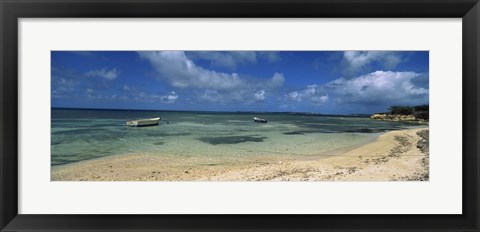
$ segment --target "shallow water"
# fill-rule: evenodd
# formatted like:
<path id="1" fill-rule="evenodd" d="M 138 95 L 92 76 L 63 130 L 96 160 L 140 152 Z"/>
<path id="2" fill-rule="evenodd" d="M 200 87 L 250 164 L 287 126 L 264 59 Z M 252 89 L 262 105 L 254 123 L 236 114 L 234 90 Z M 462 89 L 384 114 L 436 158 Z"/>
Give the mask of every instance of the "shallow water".
<path id="1" fill-rule="evenodd" d="M 201 112 L 147 111 L 52 109 L 51 130 L 51 164 L 56 165 L 69 163 L 117 154 L 144 153 L 184 157 L 193 157 L 210 159 L 219 162 L 227 160 L 233 161 L 245 158 L 274 156 L 291 157 L 308 157 L 335 150 L 366 143 L 373 140 L 380 132 L 415 127 L 415 124 L 374 120 L 368 118 L 336 116 L 318 116 L 282 113 L 237 113 Z M 153 117 L 162 117 L 161 125 L 157 126 L 136 128 L 126 126 L 125 122 L 129 120 Z M 267 119 L 268 124 L 254 123 L 252 118 L 256 116 Z"/>

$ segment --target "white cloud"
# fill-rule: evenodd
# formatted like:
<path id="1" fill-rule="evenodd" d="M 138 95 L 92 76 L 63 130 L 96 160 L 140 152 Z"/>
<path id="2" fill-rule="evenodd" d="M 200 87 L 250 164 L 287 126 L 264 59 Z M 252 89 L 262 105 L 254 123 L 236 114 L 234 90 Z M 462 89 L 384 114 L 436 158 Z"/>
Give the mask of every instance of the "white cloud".
<path id="1" fill-rule="evenodd" d="M 291 100 L 297 101 L 301 101 L 302 100 L 302 96 L 299 92 L 295 91 L 291 92 L 287 95 Z"/>
<path id="2" fill-rule="evenodd" d="M 163 103 L 170 104 L 175 103 L 178 98 L 179 98 L 178 94 L 174 91 L 172 91 L 168 94 L 163 94 L 165 95 L 158 94 L 148 93 L 137 88 L 132 86 L 124 85 L 122 89 L 126 94 L 128 97 L 125 96 L 125 98 L 131 99 L 138 102 L 159 103 Z"/>
<path id="3" fill-rule="evenodd" d="M 322 104 L 328 102 L 329 98 L 327 94 L 322 89 L 322 88 L 317 85 L 308 85 L 305 89 L 297 91 L 294 91 L 287 94 L 287 99 L 294 101 L 300 102 L 306 100 L 312 103 L 318 104 Z"/>
<path id="4" fill-rule="evenodd" d="M 85 88 L 85 93 L 80 97 L 85 98 L 89 100 L 94 100 L 105 99 L 109 97 L 107 96 L 105 96 L 100 93 L 96 92 L 92 89 L 91 88 L 87 88 L 86 90 Z"/>
<path id="5" fill-rule="evenodd" d="M 210 61 L 212 66 L 225 67 L 230 69 L 234 69 L 238 66 L 250 63 L 256 63 L 260 60 L 264 60 L 270 63 L 277 62 L 281 60 L 280 52 L 270 51 L 261 52 L 249 51 L 197 51 L 195 52 L 187 52 L 187 57 L 194 59 L 192 60 L 201 59 Z"/>
<path id="6" fill-rule="evenodd" d="M 367 67 L 371 64 L 375 62 L 379 63 L 382 66 L 388 69 L 395 68 L 398 64 L 402 62 L 402 57 L 397 53 L 393 52 L 377 51 L 345 51 L 343 57 L 346 61 L 348 65 L 346 71 L 353 73 L 357 71 L 361 70 Z"/>
<path id="7" fill-rule="evenodd" d="M 281 73 L 275 73 L 271 79 L 270 83 L 269 81 L 270 86 L 274 88 L 282 86 L 285 80 L 284 75 Z"/>
<path id="8" fill-rule="evenodd" d="M 119 74 L 119 73 L 116 68 L 109 70 L 105 68 L 98 70 L 92 70 L 84 74 L 87 76 L 94 77 L 99 77 L 103 78 L 107 80 L 113 80 L 117 78 Z"/>
<path id="9" fill-rule="evenodd" d="M 324 95 L 322 96 L 314 96 L 310 98 L 312 99 L 309 99 L 313 102 L 318 103 L 324 103 L 328 102 L 329 98 L 328 95 Z"/>
<path id="10" fill-rule="evenodd" d="M 187 52 L 193 59 L 201 59 L 210 61 L 212 66 L 224 67 L 234 69 L 239 65 L 249 63 L 253 63 L 257 62 L 257 55 L 255 52 L 247 51 L 231 51 L 227 52 L 213 51 L 201 51 L 197 52 Z"/>
<path id="11" fill-rule="evenodd" d="M 206 90 L 201 94 L 199 95 L 198 100 L 201 102 L 221 103 L 224 103 L 225 98 L 223 98 L 221 94 L 217 93 L 219 92 L 215 90 Z"/>
<path id="12" fill-rule="evenodd" d="M 92 70 L 82 74 L 78 73 L 73 70 L 55 67 L 52 67 L 51 81 L 52 83 L 52 98 L 69 98 L 106 99 L 106 96 L 102 96 L 98 93 L 110 88 L 114 85 L 112 80 L 118 77 L 119 72 L 114 68 L 110 70 L 105 69 L 97 70 Z M 101 78 L 91 78 L 97 76 Z"/>
<path id="13" fill-rule="evenodd" d="M 261 101 L 265 100 L 265 91 L 263 90 L 261 90 L 255 93 L 254 94 L 255 101 Z"/>
<path id="14" fill-rule="evenodd" d="M 280 87 L 284 84 L 285 79 L 282 73 L 274 73 L 271 78 L 252 78 L 244 77 L 234 72 L 232 73 L 219 72 L 201 67 L 197 65 L 184 54 L 186 53 L 179 51 L 160 51 L 156 52 L 139 52 L 140 57 L 149 61 L 157 73 L 159 79 L 165 81 L 175 88 L 192 90 L 193 93 L 197 93 L 197 99 L 205 101 L 216 102 L 249 102 L 257 100 L 255 94 L 261 90 L 265 91 L 275 89 Z"/>
<path id="15" fill-rule="evenodd" d="M 344 102 L 362 103 L 377 102 L 396 104 L 416 104 L 420 101 L 428 101 L 428 96 L 429 90 L 424 88 L 418 87 L 412 83 L 412 79 L 421 75 L 421 74 L 413 72 L 403 72 L 378 71 L 350 79 L 340 78 L 325 85 L 325 89 L 329 92 L 335 94 L 339 101 Z"/>
<path id="16" fill-rule="evenodd" d="M 223 73 L 205 69 L 196 65 L 196 64 L 186 57 L 185 53 L 180 51 L 161 51 L 157 52 L 139 52 L 140 57 L 149 61 L 157 72 L 160 78 L 166 80 L 173 86 L 179 88 L 198 88 L 221 89 L 232 89 L 242 87 L 245 85 L 244 81 L 239 77 L 237 73 Z"/>
<path id="17" fill-rule="evenodd" d="M 344 78 L 340 78 L 322 85 L 310 85 L 301 90 L 293 91 L 287 94 L 287 99 L 298 102 L 305 101 L 318 104 L 321 103 L 326 103 L 331 100 L 338 104 L 349 104 L 353 103 L 366 104 L 388 104 L 411 105 L 428 103 L 428 89 L 416 86 L 411 81 L 422 74 L 411 72 L 403 72 L 377 71 L 368 74 L 349 79 Z"/>
<path id="18" fill-rule="evenodd" d="M 160 97 L 160 100 L 164 103 L 171 104 L 175 102 L 178 98 L 178 96 L 173 90 L 170 94 L 163 96 Z"/>

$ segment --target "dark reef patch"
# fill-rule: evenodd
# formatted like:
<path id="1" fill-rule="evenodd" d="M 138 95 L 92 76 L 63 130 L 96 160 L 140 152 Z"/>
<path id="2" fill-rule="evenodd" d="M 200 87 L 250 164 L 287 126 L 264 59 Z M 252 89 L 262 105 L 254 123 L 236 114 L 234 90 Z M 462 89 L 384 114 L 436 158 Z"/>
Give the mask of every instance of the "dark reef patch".
<path id="1" fill-rule="evenodd" d="M 343 131 L 343 132 L 352 133 L 379 133 L 384 132 L 390 130 L 396 130 L 394 129 L 390 129 L 376 128 L 372 129 L 368 128 L 360 128 L 356 129 L 352 129 Z"/>
<path id="2" fill-rule="evenodd" d="M 352 129 L 347 129 L 335 131 L 329 131 L 324 129 L 318 130 L 304 130 L 288 132 L 285 132 L 282 134 L 287 135 L 300 135 L 316 133 L 380 133 L 392 130 L 396 130 L 394 129 L 374 128 L 373 129 L 369 128 L 350 128 Z"/>
<path id="3" fill-rule="evenodd" d="M 51 134 L 58 135 L 64 135 L 81 134 L 88 134 L 93 133 L 109 131 L 107 129 L 91 128 L 88 129 L 77 129 L 73 130 L 59 131 L 54 132 Z"/>
<path id="4" fill-rule="evenodd" d="M 149 133 L 145 133 L 146 136 L 151 137 L 162 137 L 179 136 L 186 136 L 192 134 L 190 133 L 185 132 L 173 133 L 168 133 L 160 132 L 158 133 L 153 132 Z"/>
<path id="5" fill-rule="evenodd" d="M 311 133 L 319 133 L 316 131 L 295 131 L 291 132 L 285 132 L 282 134 L 289 135 L 301 135 Z"/>
<path id="6" fill-rule="evenodd" d="M 221 137 L 202 137 L 197 139 L 201 141 L 212 145 L 225 144 L 235 144 L 247 142 L 263 142 L 266 138 L 267 137 L 249 136 L 223 136 Z"/>

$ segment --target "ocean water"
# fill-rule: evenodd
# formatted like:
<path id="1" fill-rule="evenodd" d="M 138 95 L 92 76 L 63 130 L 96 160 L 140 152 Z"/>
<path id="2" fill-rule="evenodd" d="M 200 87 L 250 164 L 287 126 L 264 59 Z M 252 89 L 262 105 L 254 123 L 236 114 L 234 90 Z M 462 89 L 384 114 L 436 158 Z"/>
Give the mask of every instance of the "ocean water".
<path id="1" fill-rule="evenodd" d="M 226 160 L 233 161 L 258 157 L 280 156 L 286 158 L 304 158 L 326 154 L 333 151 L 363 144 L 372 141 L 382 132 L 415 127 L 412 123 L 373 120 L 365 117 L 320 116 L 285 113 L 236 113 L 206 112 L 150 111 L 105 110 L 52 109 L 51 124 L 51 165 L 57 165 L 66 164 L 106 156 L 137 153 L 144 153 L 174 157 L 193 157 L 221 162 Z M 160 126 L 142 127 L 129 127 L 125 125 L 126 121 L 154 117 L 162 117 Z M 252 118 L 256 116 L 267 119 L 268 124 L 254 123 Z"/>

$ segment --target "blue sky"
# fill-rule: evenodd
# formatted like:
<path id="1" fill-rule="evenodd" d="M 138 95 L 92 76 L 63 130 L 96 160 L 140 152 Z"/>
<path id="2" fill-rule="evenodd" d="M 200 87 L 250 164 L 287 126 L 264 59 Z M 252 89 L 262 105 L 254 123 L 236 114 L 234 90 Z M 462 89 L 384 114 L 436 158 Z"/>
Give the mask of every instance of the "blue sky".
<path id="1" fill-rule="evenodd" d="M 226 111 L 275 111 L 314 112 L 328 114 L 344 114 L 384 112 L 391 105 L 413 105 L 428 104 L 429 92 L 429 51 L 182 51 L 51 51 L 51 89 L 52 107 L 122 109 L 183 110 Z"/>

